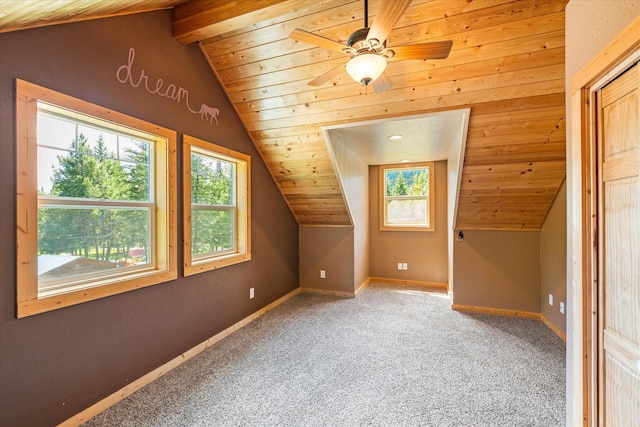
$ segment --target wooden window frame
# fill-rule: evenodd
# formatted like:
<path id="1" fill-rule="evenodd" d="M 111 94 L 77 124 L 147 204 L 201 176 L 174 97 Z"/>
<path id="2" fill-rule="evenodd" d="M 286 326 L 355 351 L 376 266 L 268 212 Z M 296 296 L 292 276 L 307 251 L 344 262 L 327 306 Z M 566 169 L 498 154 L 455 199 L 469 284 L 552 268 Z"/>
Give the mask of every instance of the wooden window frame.
<path id="1" fill-rule="evenodd" d="M 379 168 L 379 227 L 380 231 L 390 231 L 431 232 L 435 231 L 435 199 L 434 195 L 435 183 L 435 162 L 420 162 L 418 163 L 404 163 L 380 165 Z M 387 224 L 387 198 L 385 190 L 386 183 L 385 176 L 387 170 L 396 169 L 417 169 L 424 168 L 428 169 L 429 185 L 429 193 L 427 197 L 427 202 L 429 211 L 428 218 L 429 222 L 428 226 L 404 225 L 391 225 Z"/>
<path id="2" fill-rule="evenodd" d="M 16 263 L 17 317 L 20 318 L 101 298 L 176 279 L 177 275 L 177 258 L 176 243 L 177 239 L 176 196 L 177 181 L 176 174 L 176 132 L 118 112 L 16 78 L 16 232 L 17 250 Z M 93 280 L 71 285 L 58 292 L 39 293 L 37 268 L 38 246 L 37 140 L 38 102 L 43 102 L 68 111 L 71 118 L 75 115 L 104 124 L 115 129 L 127 128 L 134 133 L 138 132 L 153 140 L 155 186 L 153 195 L 156 225 L 150 240 L 155 243 L 155 259 L 149 268 L 138 271 L 128 271 L 121 275 L 99 277 Z"/>
<path id="3" fill-rule="evenodd" d="M 188 276 L 251 260 L 251 225 L 250 210 L 251 156 L 184 134 L 183 139 L 183 193 L 184 275 Z M 192 215 L 191 192 L 191 153 L 196 150 L 207 155 L 235 164 L 234 195 L 235 214 L 234 223 L 234 249 L 198 259 L 194 259 L 192 255 L 192 238 L 191 221 Z"/>

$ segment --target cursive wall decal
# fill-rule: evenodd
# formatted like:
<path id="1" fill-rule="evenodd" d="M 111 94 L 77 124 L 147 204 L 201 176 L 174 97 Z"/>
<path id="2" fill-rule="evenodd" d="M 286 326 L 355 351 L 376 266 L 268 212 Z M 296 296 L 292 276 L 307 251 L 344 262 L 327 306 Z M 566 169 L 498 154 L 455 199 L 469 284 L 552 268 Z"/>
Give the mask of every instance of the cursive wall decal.
<path id="1" fill-rule="evenodd" d="M 160 78 L 156 79 L 155 84 L 150 82 L 150 77 L 146 74 L 144 68 L 140 72 L 136 82 L 134 81 L 133 70 L 133 66 L 135 58 L 135 49 L 130 47 L 128 59 L 128 63 L 121 66 L 117 69 L 116 76 L 119 82 L 123 84 L 129 84 L 135 88 L 142 86 L 148 93 L 153 94 L 170 99 L 179 103 L 184 100 L 185 105 L 191 113 L 200 115 L 201 119 L 206 120 L 213 124 L 213 119 L 218 125 L 218 117 L 220 110 L 215 107 L 211 107 L 203 103 L 199 109 L 192 109 L 189 100 L 189 91 L 172 83 L 165 87 L 164 81 Z"/>

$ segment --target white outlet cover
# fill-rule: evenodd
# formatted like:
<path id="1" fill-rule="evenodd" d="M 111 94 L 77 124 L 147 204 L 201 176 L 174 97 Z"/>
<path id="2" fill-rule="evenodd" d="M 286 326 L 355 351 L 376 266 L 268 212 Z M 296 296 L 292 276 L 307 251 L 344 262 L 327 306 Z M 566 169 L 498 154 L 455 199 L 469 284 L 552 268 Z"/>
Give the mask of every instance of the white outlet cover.
<path id="1" fill-rule="evenodd" d="M 549 294 L 549 305 L 552 306 L 553 306 L 553 295 L 551 294 Z"/>
<path id="2" fill-rule="evenodd" d="M 325 270 L 320 270 L 320 278 L 324 279 L 325 277 L 326 279 L 326 274 Z"/>
<path id="3" fill-rule="evenodd" d="M 403 268 L 403 263 L 400 263 L 400 261 L 397 265 L 398 270 L 402 270 Z"/>
<path id="4" fill-rule="evenodd" d="M 408 264 L 406 263 L 402 263 L 402 269 L 404 270 L 408 270 Z"/>
<path id="5" fill-rule="evenodd" d="M 250 288 L 250 299 L 253 299 L 255 295 L 254 292 L 254 288 Z"/>
<path id="6" fill-rule="evenodd" d="M 560 313 L 564 314 L 565 310 L 565 306 L 564 302 L 560 302 L 559 307 Z"/>

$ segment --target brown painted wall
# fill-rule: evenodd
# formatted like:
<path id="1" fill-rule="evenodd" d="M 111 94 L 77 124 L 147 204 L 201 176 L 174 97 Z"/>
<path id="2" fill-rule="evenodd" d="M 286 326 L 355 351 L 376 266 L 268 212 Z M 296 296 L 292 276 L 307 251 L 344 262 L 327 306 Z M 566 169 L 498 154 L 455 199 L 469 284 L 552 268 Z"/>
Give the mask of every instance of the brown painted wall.
<path id="1" fill-rule="evenodd" d="M 171 37 L 171 11 L 158 12 L 9 33 L 0 35 L 0 236 L 0 393 L 0 426 L 45 426 L 59 423 L 294 289 L 298 287 L 298 227 L 250 140 L 197 46 L 180 44 Z M 185 133 L 252 155 L 252 261 L 18 320 L 15 308 L 15 78 L 19 78 L 176 130 L 180 136 Z M 143 68 L 153 84 L 160 78 L 188 90 L 191 104 L 198 108 L 202 103 L 220 108 L 219 125 L 211 124 L 187 110 L 184 104 L 120 83 L 116 78 L 116 70 L 127 62 L 130 47 L 136 50 L 134 69 L 139 73 Z M 255 300 L 248 299 L 249 287 L 255 287 Z"/>
<path id="2" fill-rule="evenodd" d="M 446 161 L 435 162 L 435 232 L 403 232 L 379 231 L 379 210 L 378 206 L 379 188 L 378 166 L 369 166 L 369 204 L 370 226 L 370 276 L 376 277 L 444 283 L 448 281 L 447 215 L 447 166 Z M 408 270 L 402 271 L 397 269 L 398 262 L 408 262 Z"/>
<path id="3" fill-rule="evenodd" d="M 563 184 L 548 214 L 540 234 L 540 260 L 541 292 L 540 297 L 542 314 L 562 331 L 566 333 L 566 305 L 567 289 L 566 285 L 567 265 L 567 234 L 566 185 Z M 565 303 L 565 314 L 560 313 L 559 306 L 561 302 Z M 548 296 L 551 292 L 553 296 L 553 307 L 548 304 Z"/>
<path id="4" fill-rule="evenodd" d="M 540 232 L 500 231 L 471 231 L 463 230 L 464 241 L 454 243 L 454 274 L 455 280 L 453 296 L 453 304 L 466 305 L 540 313 Z"/>
<path id="5" fill-rule="evenodd" d="M 300 227 L 299 233 L 300 239 L 299 243 L 300 253 L 300 277 L 299 281 L 301 287 L 334 291 L 339 292 L 354 293 L 354 227 Z M 320 270 L 325 270 L 326 275 L 324 279 L 320 278 Z"/>

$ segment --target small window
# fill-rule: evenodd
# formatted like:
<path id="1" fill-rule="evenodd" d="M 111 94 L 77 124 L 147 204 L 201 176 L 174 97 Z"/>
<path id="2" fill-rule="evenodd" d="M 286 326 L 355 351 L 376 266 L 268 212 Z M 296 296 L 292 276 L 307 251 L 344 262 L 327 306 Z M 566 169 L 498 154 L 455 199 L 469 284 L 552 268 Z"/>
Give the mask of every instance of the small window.
<path id="1" fill-rule="evenodd" d="M 379 167 L 380 187 L 380 229 L 398 231 L 434 231 L 434 205 L 433 190 L 434 186 L 433 169 L 433 162 L 423 163 L 384 165 Z"/>
<path id="2" fill-rule="evenodd" d="M 18 80 L 17 85 L 17 158 L 18 318 L 177 278 L 175 246 L 176 220 L 169 212 L 175 211 L 175 133 L 128 116 Z"/>
<path id="3" fill-rule="evenodd" d="M 249 201 L 250 189 L 250 156 L 192 137 L 185 134 L 183 144 L 184 190 L 184 242 L 185 276 L 250 260 L 250 205 Z"/>

